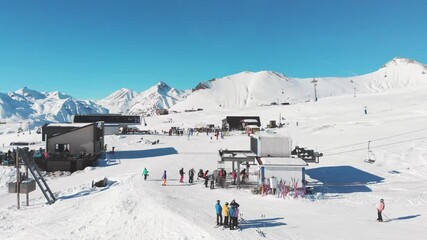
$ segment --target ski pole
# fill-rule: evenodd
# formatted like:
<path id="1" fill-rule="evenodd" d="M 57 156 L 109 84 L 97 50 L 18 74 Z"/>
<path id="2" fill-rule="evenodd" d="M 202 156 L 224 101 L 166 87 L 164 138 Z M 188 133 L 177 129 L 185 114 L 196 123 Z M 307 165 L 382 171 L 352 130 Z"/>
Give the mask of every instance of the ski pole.
<path id="1" fill-rule="evenodd" d="M 391 221 L 391 220 L 388 216 L 383 213 L 382 214 L 386 219 L 387 221 Z"/>

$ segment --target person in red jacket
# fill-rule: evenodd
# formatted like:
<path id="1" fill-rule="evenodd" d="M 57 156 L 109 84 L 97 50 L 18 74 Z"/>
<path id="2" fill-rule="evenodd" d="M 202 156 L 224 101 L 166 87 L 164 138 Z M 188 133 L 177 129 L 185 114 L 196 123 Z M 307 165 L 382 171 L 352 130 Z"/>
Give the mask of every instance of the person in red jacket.
<path id="1" fill-rule="evenodd" d="M 383 222 L 382 216 L 382 212 L 385 208 L 385 206 L 384 199 L 381 199 L 379 204 L 378 205 L 377 209 L 378 213 L 378 216 L 377 221 L 382 222 Z"/>
<path id="2" fill-rule="evenodd" d="M 232 174 L 233 184 L 236 185 L 236 182 L 237 174 L 235 170 L 233 170 Z"/>

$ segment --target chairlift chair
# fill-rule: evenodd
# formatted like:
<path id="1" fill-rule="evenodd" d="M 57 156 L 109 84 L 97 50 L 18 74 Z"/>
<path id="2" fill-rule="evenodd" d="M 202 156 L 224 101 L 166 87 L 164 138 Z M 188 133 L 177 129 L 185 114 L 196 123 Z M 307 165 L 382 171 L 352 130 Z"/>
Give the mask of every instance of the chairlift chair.
<path id="1" fill-rule="evenodd" d="M 368 150 L 367 159 L 363 160 L 367 163 L 374 163 L 376 161 L 376 157 L 373 151 L 371 150 L 370 149 L 370 140 L 368 143 Z"/>
<path id="2" fill-rule="evenodd" d="M 368 152 L 368 158 L 364 160 L 366 161 L 364 162 L 370 163 L 374 163 L 376 161 L 376 157 L 374 153 L 370 150 Z"/>

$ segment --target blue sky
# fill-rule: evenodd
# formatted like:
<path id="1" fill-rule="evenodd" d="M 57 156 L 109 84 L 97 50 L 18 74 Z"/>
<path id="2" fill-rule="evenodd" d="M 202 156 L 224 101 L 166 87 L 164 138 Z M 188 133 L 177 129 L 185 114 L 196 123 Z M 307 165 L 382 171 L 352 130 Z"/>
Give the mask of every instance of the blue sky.
<path id="1" fill-rule="evenodd" d="M 261 1 L 155 0 L 151 1 L 64 0 L 0 0 L 0 92 L 14 91 L 25 86 L 40 91 L 59 90 L 81 99 L 100 99 L 122 87 L 140 92 L 161 81 L 179 89 L 190 89 L 199 82 L 244 71 L 272 70 L 294 77 L 349 76 L 363 74 L 374 71 L 396 56 L 410 58 L 427 64 L 427 0 L 299 0 Z"/>

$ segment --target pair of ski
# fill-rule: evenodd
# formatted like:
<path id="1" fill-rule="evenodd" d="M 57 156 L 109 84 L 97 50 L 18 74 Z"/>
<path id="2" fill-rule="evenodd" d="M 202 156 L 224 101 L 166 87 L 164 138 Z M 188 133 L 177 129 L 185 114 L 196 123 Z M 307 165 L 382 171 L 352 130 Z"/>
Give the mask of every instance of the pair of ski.
<path id="1" fill-rule="evenodd" d="M 265 237 L 266 237 L 266 233 L 263 231 L 259 229 L 256 229 L 256 231 L 260 236 Z"/>
<path id="2" fill-rule="evenodd" d="M 226 226 L 227 225 L 217 225 L 213 227 L 216 228 L 220 228 L 218 227 L 223 226 L 222 230 L 224 230 L 230 227 Z M 236 227 L 232 229 L 229 230 L 235 230 L 242 231 L 240 227 Z"/>

